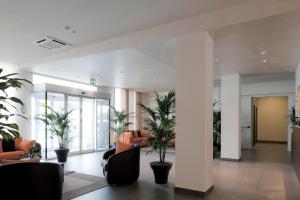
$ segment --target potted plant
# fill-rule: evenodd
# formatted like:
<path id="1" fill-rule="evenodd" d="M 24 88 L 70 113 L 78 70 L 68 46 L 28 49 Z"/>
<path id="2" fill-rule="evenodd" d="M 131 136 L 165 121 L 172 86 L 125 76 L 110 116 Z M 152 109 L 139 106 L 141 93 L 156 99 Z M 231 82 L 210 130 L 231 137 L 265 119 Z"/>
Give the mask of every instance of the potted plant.
<path id="1" fill-rule="evenodd" d="M 128 116 L 129 118 L 129 113 L 127 113 L 123 110 L 120 111 L 116 110 L 116 108 L 112 106 L 110 106 L 112 112 L 111 123 L 112 121 L 112 126 L 110 128 L 112 131 L 116 139 L 119 140 L 119 138 L 122 134 L 122 133 L 126 131 L 129 125 L 133 123 L 127 122 Z"/>
<path id="2" fill-rule="evenodd" d="M 145 120 L 146 125 L 145 129 L 149 130 L 151 133 L 148 139 L 148 141 L 152 148 L 150 152 L 154 151 L 158 152 L 159 157 L 159 161 L 155 161 L 150 163 L 152 169 L 155 177 L 155 183 L 160 184 L 166 184 L 168 181 L 169 170 L 171 169 L 173 163 L 165 161 L 167 147 L 171 144 L 175 134 L 174 129 L 175 131 L 175 104 L 176 100 L 175 95 L 175 90 L 171 90 L 167 95 L 161 96 L 155 91 L 154 107 L 152 108 L 148 107 L 141 103 L 138 104 L 141 109 L 149 115 Z"/>
<path id="3" fill-rule="evenodd" d="M 218 157 L 220 153 L 221 147 L 221 112 L 220 110 L 216 110 L 215 107 L 218 103 L 215 99 L 213 105 L 214 108 L 213 115 L 213 144 L 214 150 L 213 154 L 214 158 Z"/>
<path id="4" fill-rule="evenodd" d="M 33 147 L 29 150 L 28 157 L 28 158 L 32 159 L 37 158 L 41 158 L 42 156 L 41 151 L 41 147 L 40 143 L 38 143 L 36 142 Z"/>
<path id="5" fill-rule="evenodd" d="M 68 151 L 69 153 L 68 144 L 70 142 L 70 138 L 68 137 L 67 133 L 71 125 L 70 114 L 73 110 L 68 111 L 64 109 L 60 111 L 56 111 L 52 108 L 50 106 L 46 106 L 47 111 L 48 112 L 42 116 L 44 117 L 39 119 L 43 121 L 44 121 L 47 126 L 49 131 L 51 135 L 50 137 L 52 140 L 55 136 L 58 140 L 59 144 L 59 149 L 56 149 L 55 152 L 56 153 L 58 162 L 59 162 L 63 163 L 67 161 Z"/>
<path id="6" fill-rule="evenodd" d="M 32 84 L 31 82 L 25 79 L 20 78 L 16 78 L 17 73 L 12 73 L 6 75 L 0 76 L 0 90 L 2 91 L 0 95 L 0 139 L 6 140 L 12 140 L 16 137 L 19 137 L 19 126 L 15 123 L 7 123 L 10 117 L 15 116 L 19 116 L 24 118 L 27 119 L 27 118 L 20 114 L 16 114 L 12 112 L 12 110 L 16 110 L 17 112 L 17 108 L 16 105 L 20 105 L 22 106 L 24 105 L 22 101 L 18 98 L 13 96 L 9 96 L 7 92 L 7 91 L 12 89 L 12 88 L 16 89 L 20 89 L 23 85 L 23 82 L 26 82 Z M 3 71 L 3 69 L 0 69 L 0 75 Z"/>
<path id="7" fill-rule="evenodd" d="M 299 120 L 296 115 L 296 111 L 294 106 L 290 109 L 289 114 L 288 118 L 289 116 L 289 121 L 292 126 L 293 129 L 294 127 L 299 125 Z"/>

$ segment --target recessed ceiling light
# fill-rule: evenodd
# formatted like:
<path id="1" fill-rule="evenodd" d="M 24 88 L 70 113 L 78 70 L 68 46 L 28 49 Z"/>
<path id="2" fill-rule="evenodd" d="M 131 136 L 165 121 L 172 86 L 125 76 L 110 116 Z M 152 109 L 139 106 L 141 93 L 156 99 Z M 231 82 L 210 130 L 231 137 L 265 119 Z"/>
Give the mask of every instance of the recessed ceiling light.
<path id="1" fill-rule="evenodd" d="M 267 63 L 267 61 L 268 60 L 264 59 L 263 58 L 262 63 Z"/>
<path id="2" fill-rule="evenodd" d="M 68 31 L 73 33 L 74 35 L 77 31 L 75 29 L 68 25 L 65 25 L 64 28 L 65 31 Z"/>
<path id="3" fill-rule="evenodd" d="M 218 62 L 220 60 L 217 58 L 216 57 L 215 62 Z"/>
<path id="4" fill-rule="evenodd" d="M 261 55 L 265 55 L 267 52 L 265 51 L 261 51 Z"/>

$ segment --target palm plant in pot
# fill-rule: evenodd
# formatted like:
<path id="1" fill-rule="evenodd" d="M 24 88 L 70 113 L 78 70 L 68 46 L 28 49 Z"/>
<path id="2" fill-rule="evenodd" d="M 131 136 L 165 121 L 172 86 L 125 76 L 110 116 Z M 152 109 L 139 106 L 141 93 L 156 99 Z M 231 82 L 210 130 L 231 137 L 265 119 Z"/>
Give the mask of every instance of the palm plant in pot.
<path id="1" fill-rule="evenodd" d="M 70 114 L 73 110 L 68 111 L 64 109 L 60 111 L 55 111 L 52 107 L 48 106 L 45 107 L 47 111 L 40 120 L 44 121 L 51 135 L 50 136 L 51 139 L 57 138 L 59 143 L 59 149 L 56 149 L 55 152 L 56 153 L 58 162 L 59 162 L 63 163 L 67 161 L 67 156 L 69 151 L 68 146 L 69 141 L 70 143 L 70 139 L 67 134 L 71 124 L 70 115 Z"/>
<path id="2" fill-rule="evenodd" d="M 111 119 L 112 125 L 110 128 L 112 131 L 116 139 L 119 139 L 123 132 L 125 132 L 130 124 L 133 124 L 129 122 L 127 122 L 127 118 L 128 119 L 130 114 L 125 112 L 125 110 L 118 111 L 115 107 L 111 106 L 110 105 L 111 112 L 112 110 L 112 115 Z"/>
<path id="3" fill-rule="evenodd" d="M 168 181 L 169 170 L 171 169 L 172 163 L 165 160 L 166 156 L 166 152 L 168 145 L 172 144 L 172 140 L 175 134 L 174 129 L 175 131 L 175 102 L 176 104 L 175 91 L 171 90 L 167 95 L 161 96 L 155 91 L 155 97 L 154 102 L 155 106 L 151 108 L 141 103 L 138 104 L 141 109 L 149 115 L 145 120 L 146 125 L 145 129 L 150 131 L 152 133 L 148 139 L 149 144 L 151 144 L 152 148 L 150 152 L 154 151 L 158 152 L 159 157 L 159 161 L 155 161 L 150 163 L 150 165 L 154 173 L 155 179 L 156 184 L 166 184 Z"/>

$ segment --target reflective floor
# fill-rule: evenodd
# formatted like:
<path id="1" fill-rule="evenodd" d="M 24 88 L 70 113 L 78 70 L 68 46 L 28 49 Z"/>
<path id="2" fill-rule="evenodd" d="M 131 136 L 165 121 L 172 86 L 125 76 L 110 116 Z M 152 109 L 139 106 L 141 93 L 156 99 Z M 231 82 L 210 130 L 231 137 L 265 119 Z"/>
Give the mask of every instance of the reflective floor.
<path id="1" fill-rule="evenodd" d="M 214 190 L 210 193 L 206 199 L 234 200 L 238 199 L 245 200 L 262 200 L 266 199 L 283 200 L 300 200 L 300 187 L 290 161 L 289 153 L 286 150 L 286 145 L 276 144 L 257 144 L 253 150 L 243 150 L 242 162 L 233 162 L 217 160 L 214 161 Z M 173 190 L 175 178 L 175 167 L 172 168 L 169 179 L 170 183 L 167 185 L 158 185 L 154 184 L 154 180 L 152 172 L 149 166 L 149 162 L 157 159 L 156 153 L 146 156 L 144 150 L 141 154 L 141 175 L 138 183 L 129 186 L 111 187 L 106 187 L 92 192 L 76 198 L 76 200 L 91 200 L 95 199 L 118 200 L 140 199 L 151 200 L 167 200 L 171 199 L 182 200 L 180 199 L 188 200 L 199 199 L 199 197 L 181 194 L 175 194 Z M 102 176 L 102 170 L 100 164 L 103 153 L 92 153 L 82 155 L 69 157 L 65 168 L 69 170 L 73 170 L 77 172 L 95 175 Z M 168 153 L 168 160 L 175 163 L 175 153 Z"/>

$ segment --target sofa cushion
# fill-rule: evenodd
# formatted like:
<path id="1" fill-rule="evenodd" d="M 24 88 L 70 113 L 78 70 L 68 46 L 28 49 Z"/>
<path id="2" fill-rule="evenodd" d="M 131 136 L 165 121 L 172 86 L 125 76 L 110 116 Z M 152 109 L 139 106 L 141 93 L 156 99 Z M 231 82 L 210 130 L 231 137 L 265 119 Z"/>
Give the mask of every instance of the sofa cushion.
<path id="1" fill-rule="evenodd" d="M 118 140 L 116 143 L 116 153 L 118 153 L 128 150 L 134 146 L 132 144 L 128 144 L 120 141 Z"/>
<path id="2" fill-rule="evenodd" d="M 13 151 L 9 152 L 4 152 L 0 153 L 0 160 L 3 159 L 11 160 L 15 160 L 23 158 L 26 153 L 23 151 Z"/>
<path id="3" fill-rule="evenodd" d="M 2 143 L 3 152 L 9 152 L 17 150 L 15 148 L 15 141 L 13 140 L 3 140 Z"/>
<path id="4" fill-rule="evenodd" d="M 2 144 L 2 140 L 0 138 L 0 153 L 4 152 L 3 151 Z"/>
<path id="5" fill-rule="evenodd" d="M 23 152 L 28 153 L 30 149 L 34 146 L 35 142 L 35 140 L 31 140 L 21 139 L 21 141 L 22 142 L 16 143 L 16 150 L 21 151 L 25 151 Z"/>

